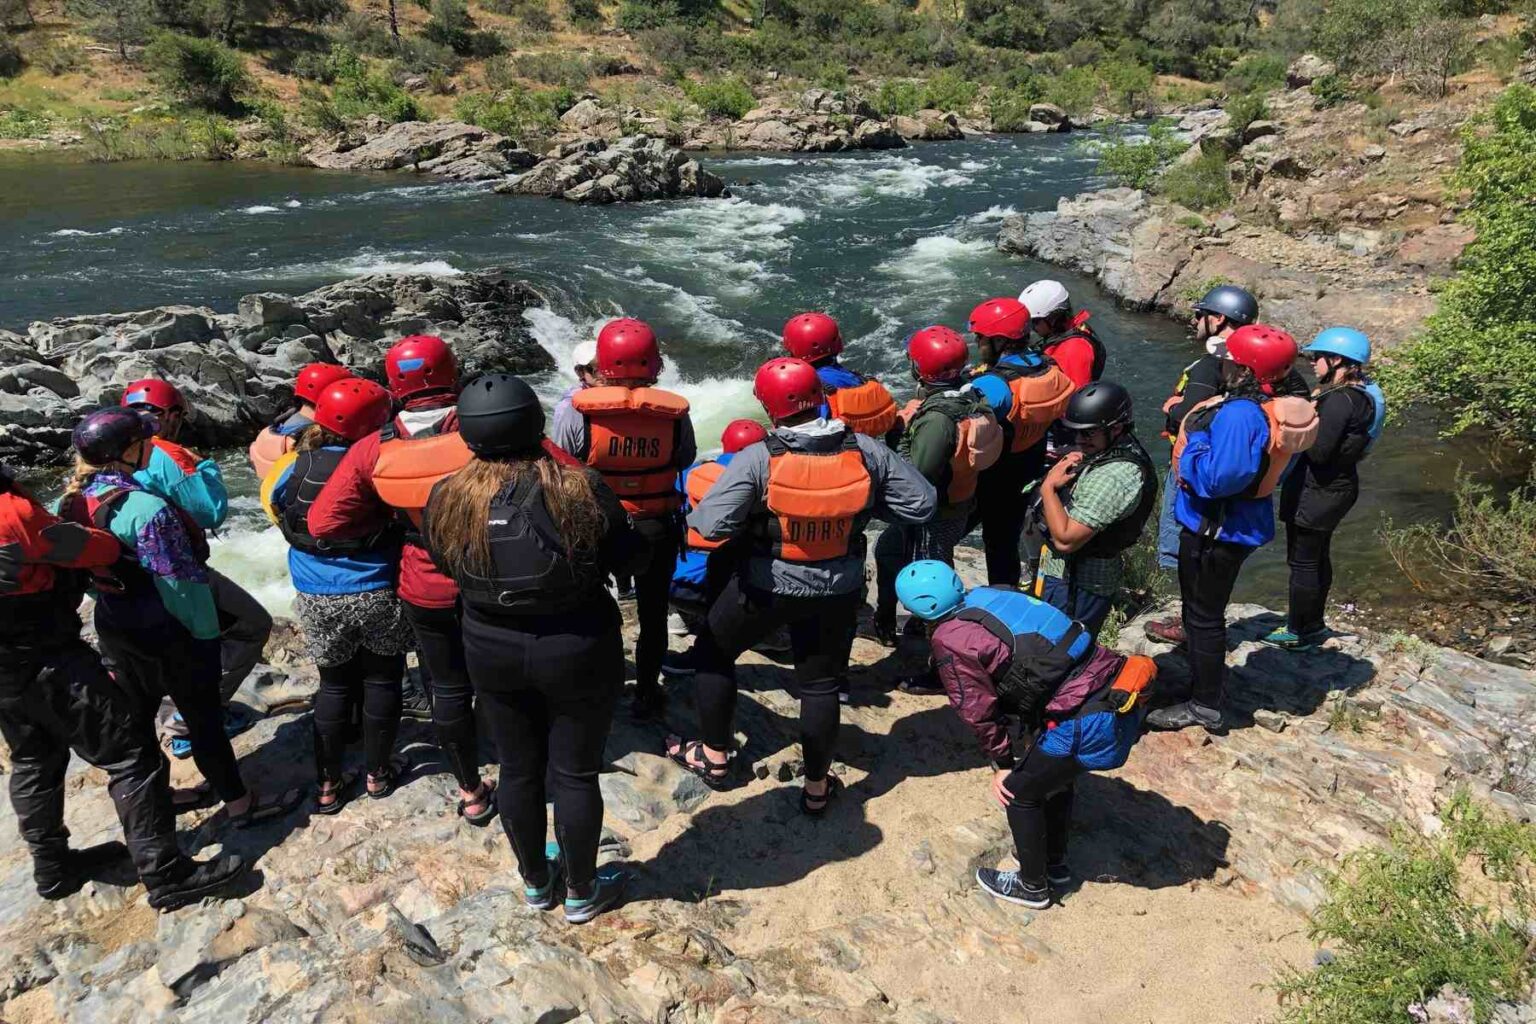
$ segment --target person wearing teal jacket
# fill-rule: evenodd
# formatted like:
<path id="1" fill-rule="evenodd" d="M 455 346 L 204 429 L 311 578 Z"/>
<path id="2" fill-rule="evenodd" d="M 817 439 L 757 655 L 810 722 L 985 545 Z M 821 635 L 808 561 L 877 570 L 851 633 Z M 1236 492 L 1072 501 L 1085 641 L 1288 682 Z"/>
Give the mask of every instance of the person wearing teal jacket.
<path id="1" fill-rule="evenodd" d="M 180 392 L 168 382 L 151 378 L 129 383 L 121 399 L 122 406 L 152 412 L 160 425 L 145 466 L 132 474 L 135 481 L 147 491 L 176 506 L 189 533 L 220 529 L 227 519 L 229 507 L 228 491 L 218 464 L 176 443 L 187 410 Z M 225 728 L 233 736 L 248 726 L 250 718 L 243 708 L 227 709 L 233 696 L 261 658 L 272 627 L 272 617 L 252 595 L 215 569 L 206 569 L 218 615 L 221 666 L 220 697 L 226 707 Z M 168 724 L 174 756 L 185 757 L 189 752 L 182 723 L 174 719 Z"/>

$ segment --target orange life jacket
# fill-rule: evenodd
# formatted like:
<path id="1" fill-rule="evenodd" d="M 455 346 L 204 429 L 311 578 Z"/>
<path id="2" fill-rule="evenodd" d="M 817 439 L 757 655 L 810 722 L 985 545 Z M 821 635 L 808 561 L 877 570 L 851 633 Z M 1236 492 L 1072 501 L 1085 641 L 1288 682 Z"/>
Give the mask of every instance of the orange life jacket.
<path id="1" fill-rule="evenodd" d="M 281 457 L 294 449 L 296 437 L 279 434 L 276 430 L 269 427 L 264 429 L 251 444 L 248 450 L 249 459 L 258 479 L 265 480 L 274 465 Z"/>
<path id="2" fill-rule="evenodd" d="M 711 461 L 698 465 L 688 473 L 685 488 L 689 504 L 696 508 L 704 499 L 722 475 L 726 467 L 719 462 Z M 700 550 L 714 550 L 725 544 L 727 540 L 707 540 L 690 526 L 687 532 L 686 542 L 689 547 Z"/>
<path id="3" fill-rule="evenodd" d="M 1007 417 L 1007 423 L 1012 432 L 1009 453 L 1019 453 L 1032 448 L 1044 438 L 1050 427 L 1064 413 L 1076 386 L 1069 376 L 1048 359 L 1042 367 L 1025 367 L 1010 363 L 999 363 L 989 372 L 1008 383 L 1011 393 L 1011 404 Z"/>
<path id="4" fill-rule="evenodd" d="M 613 489 L 632 518 L 643 519 L 660 518 L 674 513 L 682 503 L 677 486 L 678 468 L 676 464 L 681 421 L 690 413 L 686 399 L 667 391 L 650 387 L 630 388 L 610 385 L 582 389 L 572 397 L 572 406 L 586 418 L 588 437 L 586 461 Z"/>
<path id="5" fill-rule="evenodd" d="M 978 393 L 975 399 L 973 412 L 953 418 L 957 434 L 955 448 L 950 460 L 950 478 L 945 494 L 945 504 L 957 505 L 970 499 L 975 493 L 979 474 L 993 465 L 1001 455 L 1003 447 L 1003 433 L 990 408 Z M 924 402 L 914 398 L 900 411 L 900 419 L 909 428 Z"/>
<path id="6" fill-rule="evenodd" d="M 1268 428 L 1268 435 L 1258 474 L 1241 496 L 1251 498 L 1269 497 L 1279 484 L 1293 457 L 1311 447 L 1316 439 L 1319 423 L 1314 406 L 1310 401 L 1296 396 L 1265 397 L 1257 400 L 1266 417 Z M 1217 409 L 1227 399 L 1226 395 L 1218 395 L 1197 404 L 1184 419 L 1173 447 L 1173 471 L 1178 479 L 1180 462 L 1190 431 L 1207 428 Z"/>
<path id="7" fill-rule="evenodd" d="M 878 380 L 866 379 L 861 384 L 829 391 L 825 399 L 832 417 L 839 419 L 854 432 L 882 438 L 896 424 L 899 408 L 889 391 Z"/>
<path id="8" fill-rule="evenodd" d="M 849 555 L 859 534 L 859 517 L 871 506 L 873 481 L 857 443 L 857 434 L 851 429 L 845 432 L 841 446 L 832 452 L 794 452 L 775 434 L 768 435 L 769 473 L 765 501 L 767 515 L 760 521 L 759 539 L 774 557 L 790 562 L 815 562 Z"/>
<path id="9" fill-rule="evenodd" d="M 376 492 L 384 503 L 402 512 L 414 527 L 420 529 L 423 510 L 435 484 L 468 464 L 473 455 L 458 432 L 456 417 L 451 413 L 432 431 L 403 437 L 393 422 L 380 431 L 380 451 L 372 473 L 372 481 Z"/>

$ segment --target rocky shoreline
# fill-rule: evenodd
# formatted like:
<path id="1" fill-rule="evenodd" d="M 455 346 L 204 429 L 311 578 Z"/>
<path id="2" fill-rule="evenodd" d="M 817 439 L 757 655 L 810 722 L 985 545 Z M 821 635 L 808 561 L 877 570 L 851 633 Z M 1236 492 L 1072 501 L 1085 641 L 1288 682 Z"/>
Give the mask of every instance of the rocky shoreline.
<path id="1" fill-rule="evenodd" d="M 384 349 L 402 334 L 433 333 L 448 339 L 467 374 L 488 371 L 531 373 L 553 368 L 552 358 L 533 338 L 523 312 L 546 303 L 536 290 L 502 270 L 445 277 L 419 274 L 375 275 L 342 281 L 299 296 L 264 293 L 243 296 L 235 313 L 220 313 L 206 307 L 175 305 L 128 313 L 84 315 L 31 323 L 24 334 L 0 330 L 0 459 L 22 466 L 62 464 L 69 457 L 71 428 L 88 410 L 116 403 L 126 382 L 149 375 L 161 376 L 179 387 L 193 409 L 184 438 L 199 448 L 247 444 L 289 399 L 294 372 L 311 361 L 339 361 L 380 380 Z"/>

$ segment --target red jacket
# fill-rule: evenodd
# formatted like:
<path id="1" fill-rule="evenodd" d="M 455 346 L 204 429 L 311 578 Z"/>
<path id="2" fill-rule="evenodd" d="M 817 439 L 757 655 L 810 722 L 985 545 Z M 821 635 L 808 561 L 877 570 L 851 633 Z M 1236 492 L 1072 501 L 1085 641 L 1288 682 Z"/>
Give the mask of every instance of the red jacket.
<path id="1" fill-rule="evenodd" d="M 0 556 L 0 562 L 20 562 L 19 572 L 12 576 L 0 572 L 0 596 L 18 596 L 51 591 L 55 583 L 55 566 L 75 569 L 102 568 L 112 565 L 121 555 L 120 545 L 111 533 L 64 522 L 51 514 L 36 501 L 17 492 L 0 493 Z"/>
<path id="2" fill-rule="evenodd" d="M 1073 382 L 1076 387 L 1081 388 L 1091 381 L 1095 355 L 1094 346 L 1090 341 L 1080 336 L 1073 336 L 1057 344 L 1045 346 L 1044 353 L 1056 362 L 1061 369 Z"/>

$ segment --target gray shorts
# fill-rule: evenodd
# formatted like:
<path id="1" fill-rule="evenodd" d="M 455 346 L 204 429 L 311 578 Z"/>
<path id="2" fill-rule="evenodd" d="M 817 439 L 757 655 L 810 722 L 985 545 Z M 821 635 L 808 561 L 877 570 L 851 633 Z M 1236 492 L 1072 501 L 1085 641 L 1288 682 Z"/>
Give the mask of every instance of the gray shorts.
<path id="1" fill-rule="evenodd" d="M 413 648 L 414 635 L 403 614 L 401 603 L 391 588 L 355 594 L 315 595 L 300 593 L 295 597 L 294 608 L 304 630 L 307 650 L 318 666 L 330 667 L 342 664 L 351 659 L 361 646 L 378 655 L 402 654 Z"/>

